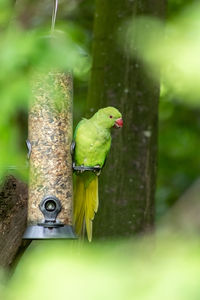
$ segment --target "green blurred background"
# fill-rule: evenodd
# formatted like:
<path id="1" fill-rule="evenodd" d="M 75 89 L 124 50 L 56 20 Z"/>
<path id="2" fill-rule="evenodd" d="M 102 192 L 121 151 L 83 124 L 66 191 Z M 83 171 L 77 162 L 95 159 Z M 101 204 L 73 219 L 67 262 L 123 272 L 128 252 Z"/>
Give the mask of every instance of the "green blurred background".
<path id="1" fill-rule="evenodd" d="M 33 242 L 32 246 L 27 250 L 10 281 L 6 286 L 2 280 L 1 293 L 2 299 L 9 300 L 13 300 L 24 299 L 28 300 L 79 299 L 87 300 L 94 299 L 121 299 L 130 300 L 134 299 L 151 300 L 157 299 L 192 300 L 196 300 L 200 298 L 199 281 L 200 270 L 199 247 L 199 240 L 194 237 L 188 237 L 187 242 L 185 238 L 167 235 L 162 237 L 157 237 L 157 248 L 153 238 L 140 240 L 120 241 L 101 244 L 95 243 L 89 246 L 85 245 L 70 244 L 70 242 L 43 241 L 41 245 L 39 242 Z"/>
<path id="2" fill-rule="evenodd" d="M 5 0 L 0 0 L 0 77 L 1 99 L 0 136 L 0 179 L 10 172 L 27 181 L 27 169 L 25 141 L 27 137 L 27 114 L 29 94 L 29 83 L 35 69 L 47 66 L 50 60 L 52 67 L 58 67 L 62 69 L 69 68 L 73 70 L 74 76 L 74 127 L 85 113 L 85 107 L 91 63 L 91 51 L 94 8 L 94 1 L 90 0 L 84 1 L 60 1 L 56 26 L 58 39 L 61 35 L 60 43 L 52 46 L 48 39 L 51 17 L 51 1 L 47 1 L 45 5 L 37 1 L 28 6 L 28 10 L 19 5 L 17 22 L 13 9 L 13 3 Z M 195 1 L 169 0 L 167 5 L 165 38 L 161 37 L 154 43 L 153 34 L 146 38 L 144 31 L 142 36 L 139 56 L 145 61 L 147 66 L 152 71 L 152 76 L 156 75 L 156 67 L 162 67 L 162 78 L 159 115 L 159 153 L 158 174 L 156 198 L 156 215 L 158 219 L 177 201 L 184 192 L 199 176 L 200 158 L 198 154 L 200 146 L 199 132 L 200 126 L 199 111 L 200 107 L 199 96 L 200 61 L 199 57 L 200 43 L 199 37 L 200 27 L 200 7 Z M 162 24 L 152 19 L 153 32 L 159 31 Z M 68 52 L 68 60 L 63 60 L 63 54 Z M 140 23 L 142 28 L 145 18 Z M 143 53 L 147 46 L 149 50 Z"/>
<path id="3" fill-rule="evenodd" d="M 122 242 L 101 246 L 97 243 L 91 248 L 81 246 L 76 250 L 72 244 L 70 248 L 64 243 L 56 243 L 39 245 L 33 244 L 32 249 L 27 252 L 8 286 L 5 289 L 6 274 L 2 272 L 1 281 L 3 299 L 53 299 L 57 298 L 70 299 L 78 299 L 82 292 L 82 299 L 188 299 L 200 299 L 199 282 L 199 240 L 195 237 L 172 237 L 165 235 L 157 240 L 160 246 L 151 248 L 155 241 L 149 240 Z M 1 105 L 0 124 L 0 180 L 10 173 L 27 181 L 27 165 L 25 141 L 27 137 L 27 121 L 28 101 L 30 93 L 30 81 L 36 69 L 47 68 L 51 61 L 51 67 L 74 70 L 74 127 L 84 114 L 91 63 L 91 51 L 94 8 L 94 1 L 90 0 L 84 1 L 72 0 L 60 2 L 56 26 L 58 43 L 54 44 L 50 43 L 48 38 L 51 19 L 50 1 L 45 5 L 38 1 L 31 4 L 28 12 L 20 6 L 18 16 L 13 13 L 13 1 L 0 0 L 0 101 Z M 182 196 L 189 187 L 199 178 L 200 164 L 200 46 L 200 6 L 197 1 L 168 0 L 165 27 L 165 35 L 158 34 L 164 25 L 156 19 L 152 19 L 152 35 L 146 36 L 143 30 L 147 17 L 132 21 L 128 25 L 132 36 L 132 22 L 137 22 L 142 37 L 138 44 L 138 55 L 144 62 L 148 71 L 152 72 L 152 76 L 157 77 L 157 67 L 161 68 L 161 90 L 159 112 L 159 154 L 156 199 L 156 216 L 158 223 Z M 68 53 L 68 60 L 63 60 L 64 53 Z"/>

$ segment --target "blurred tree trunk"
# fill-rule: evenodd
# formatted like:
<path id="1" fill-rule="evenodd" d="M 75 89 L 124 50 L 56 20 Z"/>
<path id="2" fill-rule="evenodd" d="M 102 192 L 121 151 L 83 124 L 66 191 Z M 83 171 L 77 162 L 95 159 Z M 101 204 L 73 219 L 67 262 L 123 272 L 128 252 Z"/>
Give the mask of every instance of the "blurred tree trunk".
<path id="1" fill-rule="evenodd" d="M 146 1 L 132 0 L 96 0 L 96 9 L 94 27 L 93 58 L 93 63 L 87 103 L 87 110 L 91 112 L 96 111 L 99 107 L 114 106 L 122 112 L 124 121 L 124 128 L 118 131 L 113 131 L 113 137 L 111 151 L 105 168 L 100 178 L 100 207 L 94 222 L 94 237 L 104 238 L 110 237 L 130 236 L 138 232 L 148 231 L 152 228 L 154 221 L 154 197 L 156 182 L 157 156 L 158 112 L 159 88 L 159 83 L 154 81 L 151 76 L 147 75 L 141 62 L 133 59 L 127 50 L 126 43 L 127 39 L 120 49 L 115 33 L 120 33 L 123 23 L 132 16 L 145 15 L 163 17 L 165 9 L 165 0 L 150 0 Z"/>
<path id="2" fill-rule="evenodd" d="M 27 247 L 22 242 L 22 236 L 26 228 L 27 210 L 28 188 L 26 184 L 22 182 L 10 175 L 6 179 L 2 185 L 0 189 L 0 266 L 7 267 L 11 265 L 15 259 L 16 255 L 22 250 L 20 248 Z"/>

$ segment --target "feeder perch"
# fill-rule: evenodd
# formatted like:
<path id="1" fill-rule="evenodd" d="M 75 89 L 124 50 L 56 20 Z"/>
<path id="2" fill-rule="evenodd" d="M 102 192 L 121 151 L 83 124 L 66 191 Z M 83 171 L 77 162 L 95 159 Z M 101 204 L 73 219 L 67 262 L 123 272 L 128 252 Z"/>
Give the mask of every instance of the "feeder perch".
<path id="1" fill-rule="evenodd" d="M 29 181 L 28 218 L 28 225 L 23 238 L 26 239 L 72 239 L 76 238 L 72 225 L 72 213 L 73 209 L 72 204 L 73 191 L 72 178 L 72 159 L 70 149 L 72 138 L 72 77 L 70 73 L 65 74 L 56 71 L 37 75 L 33 81 L 32 94 L 33 94 L 29 112 L 29 135 L 27 144 L 29 151 L 30 170 Z"/>

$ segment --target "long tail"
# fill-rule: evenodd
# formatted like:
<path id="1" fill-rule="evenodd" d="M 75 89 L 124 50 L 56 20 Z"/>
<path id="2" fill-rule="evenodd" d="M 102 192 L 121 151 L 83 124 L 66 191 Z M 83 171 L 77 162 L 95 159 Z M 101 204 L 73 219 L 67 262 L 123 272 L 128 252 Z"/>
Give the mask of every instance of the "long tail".
<path id="1" fill-rule="evenodd" d="M 74 222 L 75 228 L 77 235 L 82 236 L 84 233 L 85 226 L 86 228 L 88 239 L 91 243 L 92 237 L 92 222 L 96 213 L 98 209 L 98 178 L 99 177 L 95 176 L 90 183 L 89 183 L 86 188 L 84 179 L 80 176 L 76 176 L 76 182 L 74 188 Z"/>

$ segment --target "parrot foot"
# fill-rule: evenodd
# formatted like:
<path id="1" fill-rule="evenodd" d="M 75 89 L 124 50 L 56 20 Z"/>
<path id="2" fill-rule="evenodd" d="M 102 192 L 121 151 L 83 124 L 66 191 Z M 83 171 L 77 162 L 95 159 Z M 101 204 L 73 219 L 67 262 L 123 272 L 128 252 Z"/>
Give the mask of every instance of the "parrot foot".
<path id="1" fill-rule="evenodd" d="M 74 172 L 81 173 L 85 172 L 86 171 L 90 171 L 94 172 L 97 176 L 99 176 L 101 172 L 101 169 L 100 165 L 92 166 L 83 166 L 85 165 L 76 166 L 74 160 L 75 147 L 76 145 L 75 141 L 73 140 L 71 144 L 71 153 L 73 162 L 72 167 Z"/>
<path id="2" fill-rule="evenodd" d="M 94 172 L 97 176 L 99 176 L 101 172 L 101 167 L 99 165 L 93 166 L 86 166 L 82 165 L 80 166 L 76 166 L 74 162 L 73 163 L 73 171 L 77 172 L 78 173 L 82 173 L 86 171 L 90 171 Z"/>

